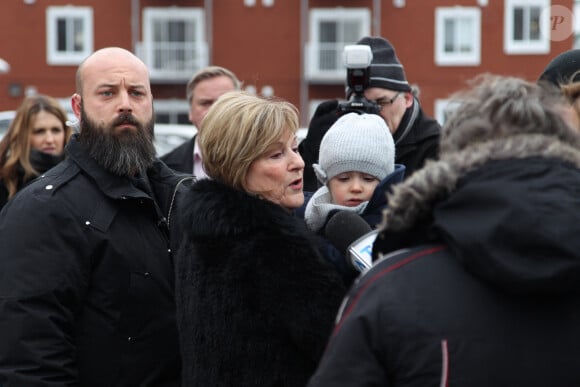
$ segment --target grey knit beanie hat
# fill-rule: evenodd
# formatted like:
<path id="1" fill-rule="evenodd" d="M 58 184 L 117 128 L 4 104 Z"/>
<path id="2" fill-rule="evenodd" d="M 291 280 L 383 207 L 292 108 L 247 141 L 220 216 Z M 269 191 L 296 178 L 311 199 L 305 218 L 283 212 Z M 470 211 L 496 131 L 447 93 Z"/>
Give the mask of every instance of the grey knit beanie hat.
<path id="1" fill-rule="evenodd" d="M 381 180 L 394 171 L 395 147 L 393 138 L 385 122 L 380 116 L 373 114 L 365 114 L 349 113 L 342 116 L 332 125 L 324 136 L 320 145 L 319 164 L 313 164 L 313 168 L 320 183 L 325 184 L 335 176 L 345 172 L 354 171 L 360 172 L 374 176 Z"/>

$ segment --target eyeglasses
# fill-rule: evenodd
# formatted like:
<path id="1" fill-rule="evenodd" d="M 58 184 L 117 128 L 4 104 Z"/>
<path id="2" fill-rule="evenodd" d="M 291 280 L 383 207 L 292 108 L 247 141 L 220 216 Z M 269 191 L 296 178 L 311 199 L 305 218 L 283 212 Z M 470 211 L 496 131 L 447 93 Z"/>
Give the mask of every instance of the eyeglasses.
<path id="1" fill-rule="evenodd" d="M 382 98 L 374 102 L 380 107 L 381 111 L 384 107 L 392 105 L 397 98 L 401 95 L 401 92 L 398 92 L 390 99 L 383 100 Z"/>

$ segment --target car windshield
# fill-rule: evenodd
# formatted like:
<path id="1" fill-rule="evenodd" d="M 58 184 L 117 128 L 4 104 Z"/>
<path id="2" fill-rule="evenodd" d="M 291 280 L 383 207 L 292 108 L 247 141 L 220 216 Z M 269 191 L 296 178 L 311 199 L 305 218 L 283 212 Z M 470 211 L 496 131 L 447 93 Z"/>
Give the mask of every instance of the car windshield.
<path id="1" fill-rule="evenodd" d="M 155 124 L 155 138 L 154 143 L 158 157 L 164 155 L 194 136 L 197 131 L 195 127 L 191 125 L 169 124 Z M 0 114 L 0 139 L 5 135 L 16 113 L 15 111 L 2 111 Z M 68 124 L 73 128 L 76 133 L 79 129 L 78 126 L 78 122 L 76 118 L 73 114 L 69 114 Z"/>
<path id="2" fill-rule="evenodd" d="M 191 138 L 196 134 L 197 130 L 193 125 L 175 124 L 167 124 L 155 124 L 155 138 L 154 143 L 158 157 L 162 156 Z M 15 115 L 15 111 L 4 111 L 0 113 L 0 139 L 4 136 L 8 129 L 11 122 Z M 78 126 L 78 122 L 75 116 L 70 113 L 68 124 L 72 126 L 75 132 L 79 130 Z M 297 133 L 299 142 L 303 140 L 306 137 L 307 129 L 302 127 Z"/>

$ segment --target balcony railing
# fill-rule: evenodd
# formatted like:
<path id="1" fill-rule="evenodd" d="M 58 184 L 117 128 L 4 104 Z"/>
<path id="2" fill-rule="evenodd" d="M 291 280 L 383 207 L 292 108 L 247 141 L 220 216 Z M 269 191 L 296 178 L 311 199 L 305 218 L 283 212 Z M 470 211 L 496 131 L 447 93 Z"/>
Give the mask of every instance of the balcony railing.
<path id="1" fill-rule="evenodd" d="M 137 47 L 137 55 L 145 62 L 149 69 L 152 81 L 185 81 L 189 79 L 194 72 L 206 66 L 208 62 L 207 55 L 207 45 L 203 42 L 140 42 Z"/>
<path id="2" fill-rule="evenodd" d="M 312 82 L 333 83 L 339 83 L 344 82 L 346 75 L 346 69 L 343 60 L 343 55 L 344 43 L 326 43 L 315 42 L 306 44 L 305 59 L 305 68 L 306 78 Z"/>

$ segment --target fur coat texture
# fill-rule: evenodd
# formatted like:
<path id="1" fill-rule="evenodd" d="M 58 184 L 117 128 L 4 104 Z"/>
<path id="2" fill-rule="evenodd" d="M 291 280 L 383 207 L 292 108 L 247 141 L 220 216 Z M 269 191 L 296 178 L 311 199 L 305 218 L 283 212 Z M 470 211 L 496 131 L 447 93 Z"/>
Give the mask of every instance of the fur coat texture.
<path id="1" fill-rule="evenodd" d="M 580 386 L 580 254 L 580 139 L 574 129 L 561 129 L 558 135 L 551 125 L 542 133 L 540 123 L 527 126 L 535 132 L 524 133 L 516 126 L 507 124 L 490 135 L 476 124 L 448 134 L 447 141 L 441 143 L 443 154 L 394 188 L 385 212 L 383 230 L 374 242 L 375 264 L 352 287 L 322 361 L 308 387 L 398 386 L 412 387 L 433 386 Z M 455 134 L 459 141 L 450 142 Z"/>
<path id="2" fill-rule="evenodd" d="M 304 223 L 282 207 L 209 179 L 203 179 L 193 185 L 185 200 L 178 204 L 177 233 L 181 239 L 176 257 L 176 295 L 178 323 L 183 357 L 183 386 L 304 386 L 316 367 L 324 349 L 345 291 L 340 276 L 317 252 L 316 243 Z"/>

